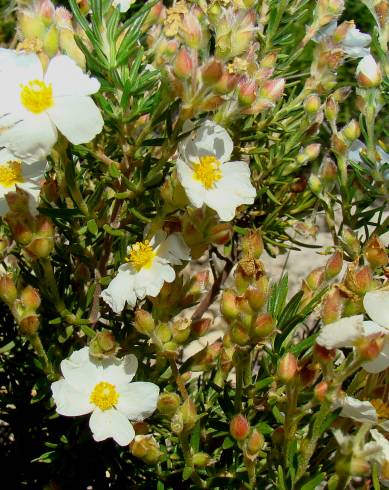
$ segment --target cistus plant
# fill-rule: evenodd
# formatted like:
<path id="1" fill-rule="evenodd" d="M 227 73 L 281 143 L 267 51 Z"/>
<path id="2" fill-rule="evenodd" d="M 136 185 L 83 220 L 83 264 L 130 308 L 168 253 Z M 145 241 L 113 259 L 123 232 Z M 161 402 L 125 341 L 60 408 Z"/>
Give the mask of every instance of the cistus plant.
<path id="1" fill-rule="evenodd" d="M 0 310 L 0 429 L 5 478 L 12 488 L 77 489 L 183 488 L 312 490 L 373 489 L 389 486 L 389 315 L 388 200 L 389 0 L 199 0 L 72 0 L 56 4 L 49 0 L 2 1 L 0 28 Z M 272 271 L 272 258 L 292 251 L 306 273 L 299 289 L 292 295 L 295 279 Z M 319 266 L 310 265 L 304 255 L 305 246 L 319 249 Z M 321 227 L 332 245 L 311 244 Z"/>

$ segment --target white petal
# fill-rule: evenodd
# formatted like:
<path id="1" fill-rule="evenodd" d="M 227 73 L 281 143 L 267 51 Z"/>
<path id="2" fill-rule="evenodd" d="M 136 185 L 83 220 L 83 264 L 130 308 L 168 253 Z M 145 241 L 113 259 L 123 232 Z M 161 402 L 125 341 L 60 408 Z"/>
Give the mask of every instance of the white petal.
<path id="1" fill-rule="evenodd" d="M 89 413 L 93 410 L 93 407 L 89 400 L 88 394 L 79 392 L 64 379 L 63 379 L 52 383 L 51 387 L 53 398 L 56 404 L 56 411 L 60 414 L 66 416 L 77 416 Z"/>
<path id="2" fill-rule="evenodd" d="M 76 144 L 86 143 L 92 140 L 102 130 L 104 123 L 100 111 L 92 99 L 88 96 L 63 96 L 54 98 L 54 106 L 48 110 L 50 118 L 61 132 L 71 143 Z"/>
<path id="3" fill-rule="evenodd" d="M 134 307 L 136 303 L 136 296 L 134 290 L 134 274 L 127 265 L 125 268 L 119 269 L 119 271 L 115 278 L 111 281 L 108 287 L 101 294 L 102 299 L 110 306 L 115 313 L 120 313 L 124 308 L 126 301 L 130 307 Z"/>
<path id="4" fill-rule="evenodd" d="M 57 140 L 57 131 L 45 112 L 41 114 L 30 114 L 25 117 L 7 130 L 0 131 L 0 146 L 4 146 L 26 163 L 33 163 L 46 157 L 50 152 Z"/>
<path id="5" fill-rule="evenodd" d="M 119 445 L 124 446 L 129 444 L 135 436 L 135 432 L 131 424 L 124 415 L 115 409 L 111 409 L 104 411 L 97 409 L 92 414 L 89 421 L 89 425 L 95 440 L 99 442 L 108 438 L 112 437 Z"/>
<path id="6" fill-rule="evenodd" d="M 389 291 L 383 291 L 378 290 L 366 293 L 364 297 L 363 302 L 366 312 L 373 321 L 383 327 L 389 328 Z"/>
<path id="7" fill-rule="evenodd" d="M 153 383 L 145 382 L 135 382 L 128 385 L 125 390 L 120 392 L 117 407 L 118 410 L 131 420 L 137 421 L 141 421 L 150 416 L 156 409 L 159 392 L 159 387 Z"/>
<path id="8" fill-rule="evenodd" d="M 355 341 L 359 338 L 363 336 L 363 316 L 361 315 L 354 316 L 343 318 L 333 323 L 324 325 L 315 342 L 327 349 L 331 349 L 345 347 L 352 347 Z"/>
<path id="9" fill-rule="evenodd" d="M 22 82 L 24 84 L 30 81 L 43 79 L 43 68 L 39 58 L 36 53 L 28 53 L 23 51 L 7 50 L 2 50 L 0 58 L 0 70 L 2 82 L 2 86 L 6 87 L 10 81 L 13 83 L 17 82 L 16 87 L 19 87 Z"/>
<path id="10" fill-rule="evenodd" d="M 89 357 L 89 349 L 86 347 L 73 353 L 68 360 L 67 358 L 61 362 L 61 371 L 67 383 L 80 392 L 86 393 L 89 395 L 98 381 L 98 367 Z"/>
<path id="11" fill-rule="evenodd" d="M 359 140 L 355 140 L 351 145 L 348 152 L 347 156 L 347 160 L 359 163 L 362 162 L 361 154 L 360 153 L 362 149 L 366 148 L 366 146 Z"/>
<path id="12" fill-rule="evenodd" d="M 389 367 L 389 334 L 385 339 L 383 347 L 381 351 L 378 356 L 374 360 L 364 363 L 363 367 L 367 372 L 372 373 L 378 373 L 383 371 Z"/>
<path id="13" fill-rule="evenodd" d="M 118 7 L 119 7 L 120 12 L 124 13 L 125 12 L 126 12 L 135 1 L 136 0 L 114 0 L 113 2 L 113 6 Z"/>
<path id="14" fill-rule="evenodd" d="M 54 97 L 63 96 L 82 96 L 94 94 L 100 89 L 100 84 L 96 78 L 92 78 L 85 74 L 80 67 L 76 64 L 74 60 L 65 55 L 59 55 L 51 59 L 45 75 L 45 82 L 52 84 L 53 92 Z"/>
<path id="15" fill-rule="evenodd" d="M 386 328 L 382 327 L 376 323 L 371 321 L 364 321 L 363 324 L 363 332 L 364 336 L 367 336 L 377 334 L 381 334 L 385 335 L 389 333 L 389 332 Z"/>
<path id="16" fill-rule="evenodd" d="M 198 161 L 199 157 L 204 156 L 215 156 L 221 163 L 228 161 L 231 155 L 233 148 L 233 143 L 231 138 L 225 129 L 210 120 L 207 120 L 196 130 L 191 133 L 179 146 L 179 152 L 182 158 L 188 162 L 193 162 Z"/>
<path id="17" fill-rule="evenodd" d="M 152 296 L 154 297 L 158 295 L 165 281 L 171 283 L 175 278 L 175 270 L 163 259 L 156 257 L 153 262 L 152 266 L 149 268 L 143 268 L 135 274 L 134 279 L 135 279 L 134 288 L 136 295 L 139 299 L 143 299 L 146 296 Z"/>
<path id="18" fill-rule="evenodd" d="M 389 461 L 389 442 L 379 431 L 375 429 L 371 429 L 371 431 L 370 432 L 373 438 L 378 444 L 381 450 L 381 455 L 380 453 L 379 457 L 375 458 L 378 462 L 383 463 L 387 461 Z"/>
<path id="19" fill-rule="evenodd" d="M 206 191 L 205 187 L 198 181 L 193 177 L 194 174 L 192 168 L 187 165 L 182 159 L 178 159 L 176 163 L 177 174 L 178 178 L 186 193 L 189 200 L 194 207 L 199 208 L 203 205 L 204 201 L 205 201 Z"/>
<path id="20" fill-rule="evenodd" d="M 182 261 L 190 260 L 190 250 L 184 241 L 181 233 L 171 233 L 167 238 L 158 248 L 157 252 L 158 256 L 164 258 L 170 263 L 174 265 L 178 265 L 182 263 Z"/>
<path id="21" fill-rule="evenodd" d="M 313 37 L 312 40 L 316 42 L 320 42 L 334 33 L 337 27 L 337 23 L 336 20 L 334 20 L 319 29 Z"/>
<path id="22" fill-rule="evenodd" d="M 370 422 L 376 424 L 377 422 L 377 414 L 375 409 L 372 404 L 368 401 L 362 401 L 357 399 L 350 396 L 346 396 L 343 402 L 343 407 L 340 413 L 340 416 L 353 419 L 359 422 Z"/>
<path id="23" fill-rule="evenodd" d="M 116 386 L 118 390 L 122 386 L 127 386 L 132 380 L 137 370 L 138 364 L 137 358 L 133 354 L 129 354 L 120 359 L 107 359 L 109 360 L 99 362 L 99 376 L 100 380 L 106 381 Z"/>

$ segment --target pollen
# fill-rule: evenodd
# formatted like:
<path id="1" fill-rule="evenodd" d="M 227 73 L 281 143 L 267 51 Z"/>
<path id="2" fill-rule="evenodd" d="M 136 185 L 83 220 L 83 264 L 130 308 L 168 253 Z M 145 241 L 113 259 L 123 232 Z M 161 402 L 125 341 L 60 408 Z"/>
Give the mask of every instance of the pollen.
<path id="1" fill-rule="evenodd" d="M 205 157 L 200 157 L 199 162 L 193 165 L 194 175 L 193 173 L 193 178 L 198 181 L 207 189 L 212 189 L 217 181 L 221 179 L 222 173 L 220 169 L 221 163 L 213 156 L 203 156 Z"/>
<path id="2" fill-rule="evenodd" d="M 5 164 L 0 165 L 0 185 L 7 188 L 11 187 L 16 184 L 24 182 L 22 171 L 22 167 L 21 162 L 17 161 L 10 161 Z"/>
<path id="3" fill-rule="evenodd" d="M 156 255 L 155 251 L 154 251 L 149 242 L 149 240 L 145 240 L 144 242 L 137 242 L 133 245 L 128 257 L 127 257 L 126 261 L 131 263 L 136 270 L 139 271 L 143 268 L 150 268 Z"/>
<path id="4" fill-rule="evenodd" d="M 35 114 L 39 114 L 52 107 L 53 103 L 53 97 L 52 88 L 51 84 L 47 84 L 40 80 L 33 80 L 25 84 L 21 84 L 21 90 L 20 95 L 21 101 L 24 107 L 29 111 Z"/>
<path id="5" fill-rule="evenodd" d="M 96 384 L 90 396 L 90 402 L 95 405 L 103 411 L 109 409 L 113 407 L 117 404 L 119 398 L 119 394 L 113 384 L 103 381 Z"/>
<path id="6" fill-rule="evenodd" d="M 378 419 L 381 420 L 385 419 L 389 419 L 389 404 L 384 402 L 380 399 L 374 399 L 370 401 L 376 411 Z"/>

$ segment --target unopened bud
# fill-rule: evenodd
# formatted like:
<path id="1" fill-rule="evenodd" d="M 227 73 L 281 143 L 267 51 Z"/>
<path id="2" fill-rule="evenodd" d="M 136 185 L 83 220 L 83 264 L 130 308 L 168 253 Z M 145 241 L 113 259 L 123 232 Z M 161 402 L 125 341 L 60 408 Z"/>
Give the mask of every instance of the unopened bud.
<path id="1" fill-rule="evenodd" d="M 260 90 L 260 97 L 271 100 L 273 102 L 274 102 L 281 98 L 282 94 L 284 93 L 285 85 L 285 79 L 281 78 L 270 80 L 265 81 Z"/>
<path id="2" fill-rule="evenodd" d="M 263 240 L 261 234 L 258 230 L 251 230 L 241 238 L 241 245 L 242 251 L 245 256 L 252 257 L 256 259 L 260 257 L 263 252 L 264 248 Z"/>
<path id="3" fill-rule="evenodd" d="M 174 415 L 180 405 L 181 400 L 178 394 L 174 393 L 169 393 L 165 392 L 160 395 L 157 402 L 157 407 L 160 413 L 170 418 Z"/>
<path id="4" fill-rule="evenodd" d="M 42 19 L 36 16 L 34 18 L 26 13 L 22 12 L 19 17 L 18 21 L 18 25 L 22 34 L 24 39 L 36 39 L 36 38 L 40 39 L 44 32 L 45 32 L 46 28 L 45 24 Z"/>
<path id="5" fill-rule="evenodd" d="M 326 101 L 324 109 L 324 112 L 327 119 L 330 123 L 332 123 L 336 122 L 339 110 L 339 106 L 337 102 L 333 96 L 329 96 Z"/>
<path id="6" fill-rule="evenodd" d="M 184 80 L 190 77 L 192 73 L 192 69 L 193 63 L 191 57 L 189 53 L 185 48 L 181 48 L 176 57 L 173 67 L 174 72 L 177 77 Z"/>
<path id="7" fill-rule="evenodd" d="M 201 468 L 206 467 L 210 462 L 211 460 L 210 455 L 204 452 L 199 452 L 192 455 L 192 461 L 195 467 Z"/>
<path id="8" fill-rule="evenodd" d="M 118 347 L 114 336 L 111 331 L 106 330 L 97 333 L 95 337 L 91 341 L 89 347 L 91 356 L 99 359 L 103 359 L 108 358 L 116 354 Z"/>
<path id="9" fill-rule="evenodd" d="M 198 49 L 202 46 L 203 38 L 202 28 L 197 16 L 193 12 L 189 12 L 183 16 L 181 29 L 180 32 L 182 37 L 184 41 L 187 46 L 193 49 Z"/>
<path id="10" fill-rule="evenodd" d="M 0 277 L 0 297 L 4 302 L 8 304 L 12 304 L 17 298 L 17 289 L 11 274 L 7 274 Z"/>
<path id="11" fill-rule="evenodd" d="M 358 239 L 351 229 L 347 227 L 344 227 L 342 231 L 342 235 L 341 236 L 345 251 L 354 259 L 358 257 L 360 253 L 361 249 L 359 240 Z"/>
<path id="12" fill-rule="evenodd" d="M 230 331 L 230 335 L 232 342 L 240 346 L 244 346 L 249 344 L 250 342 L 250 338 L 249 333 L 247 327 L 240 323 L 238 324 L 234 324 L 231 329 Z"/>
<path id="13" fill-rule="evenodd" d="M 315 94 L 310 94 L 304 101 L 304 110 L 305 110 L 307 114 L 312 115 L 316 114 L 320 108 L 321 104 L 321 101 L 319 96 Z"/>
<path id="14" fill-rule="evenodd" d="M 258 453 L 263 447 L 265 440 L 263 434 L 259 432 L 255 427 L 251 432 L 249 436 L 246 441 L 245 448 L 247 452 L 251 455 L 254 455 Z"/>
<path id="15" fill-rule="evenodd" d="M 320 179 L 324 186 L 329 187 L 333 185 L 335 181 L 337 173 L 337 166 L 335 162 L 330 158 L 328 157 L 324 157 L 324 158 L 319 169 L 319 173 Z"/>
<path id="16" fill-rule="evenodd" d="M 192 322 L 191 326 L 191 330 L 196 337 L 200 337 L 202 336 L 208 331 L 211 324 L 212 320 L 208 318 L 203 318 Z"/>
<path id="17" fill-rule="evenodd" d="M 184 319 L 182 319 L 174 322 L 171 327 L 172 337 L 173 341 L 179 344 L 181 344 L 185 343 L 187 339 L 188 339 L 191 332 L 190 324 L 190 320 Z"/>
<path id="18" fill-rule="evenodd" d="M 313 193 L 317 195 L 321 193 L 322 189 L 322 184 L 320 179 L 317 175 L 311 174 L 309 178 L 308 183 L 309 187 Z"/>
<path id="19" fill-rule="evenodd" d="M 274 444 L 279 446 L 279 445 L 283 444 L 285 437 L 285 431 L 284 427 L 278 427 L 272 432 L 271 437 L 272 441 Z"/>
<path id="20" fill-rule="evenodd" d="M 295 379 L 298 369 L 298 362 L 295 356 L 291 353 L 286 353 L 282 358 L 279 363 L 278 372 L 278 376 L 280 380 L 286 383 L 290 383 Z"/>
<path id="21" fill-rule="evenodd" d="M 325 401 L 328 391 L 329 386 L 327 382 L 325 381 L 321 381 L 315 386 L 314 391 L 314 395 L 317 400 L 321 403 Z"/>
<path id="22" fill-rule="evenodd" d="M 369 266 L 363 266 L 359 268 L 355 264 L 350 265 L 347 271 L 345 281 L 346 286 L 352 291 L 358 294 L 364 294 L 370 290 L 374 287 L 374 281 L 372 272 Z"/>
<path id="23" fill-rule="evenodd" d="M 325 278 L 328 280 L 332 279 L 338 275 L 341 272 L 343 264 L 343 255 L 341 251 L 336 251 L 329 259 L 326 264 L 325 269 Z"/>
<path id="24" fill-rule="evenodd" d="M 381 84 L 382 78 L 382 74 L 380 66 L 377 63 L 372 55 L 368 55 L 361 59 L 356 69 L 356 74 L 357 80 L 359 84 L 362 88 L 372 88 L 377 87 Z"/>
<path id="25" fill-rule="evenodd" d="M 53 222 L 47 217 L 42 215 L 38 215 L 36 219 L 35 226 L 36 233 L 42 238 L 53 238 L 55 232 Z"/>
<path id="26" fill-rule="evenodd" d="M 219 81 L 214 85 L 214 91 L 220 94 L 227 94 L 231 92 L 236 86 L 238 82 L 238 78 L 236 75 L 228 73 L 229 72 L 224 72 L 221 77 Z"/>
<path id="27" fill-rule="evenodd" d="M 250 429 L 250 425 L 246 417 L 241 414 L 237 414 L 231 419 L 230 424 L 230 433 L 233 438 L 238 441 L 243 441 L 249 435 Z"/>
<path id="28" fill-rule="evenodd" d="M 191 398 L 187 398 L 182 405 L 178 410 L 182 417 L 183 423 L 183 431 L 188 432 L 192 430 L 196 423 L 198 418 L 197 413 L 196 406 Z"/>
<path id="29" fill-rule="evenodd" d="M 48 56 L 51 57 L 55 56 L 55 54 L 57 54 L 59 47 L 59 36 L 58 31 L 55 25 L 52 25 L 49 29 L 45 34 L 43 40 L 43 47 Z"/>
<path id="30" fill-rule="evenodd" d="M 41 303 L 41 299 L 38 290 L 30 286 L 27 286 L 27 287 L 23 289 L 21 293 L 20 298 L 23 304 L 27 310 L 35 312 L 39 307 Z"/>
<path id="31" fill-rule="evenodd" d="M 159 445 L 155 439 L 152 435 L 136 435 L 131 445 L 131 453 L 135 456 L 141 459 L 146 463 L 152 465 L 157 464 L 163 454 L 159 449 Z"/>
<path id="32" fill-rule="evenodd" d="M 314 160 L 318 157 L 320 153 L 321 145 L 316 143 L 313 143 L 304 148 L 302 148 L 296 158 L 297 162 L 300 164 L 304 164 L 310 161 Z"/>
<path id="33" fill-rule="evenodd" d="M 254 325 L 252 329 L 252 337 L 255 342 L 262 340 L 272 334 L 275 328 L 275 321 L 273 317 L 268 313 L 263 313 L 258 315 L 255 321 Z"/>
<path id="34" fill-rule="evenodd" d="M 33 314 L 23 318 L 23 319 L 19 321 L 19 329 L 21 334 L 27 336 L 33 336 L 38 331 L 40 324 L 40 323 L 38 315 Z"/>
<path id="35" fill-rule="evenodd" d="M 148 311 L 141 309 L 135 311 L 135 321 L 134 325 L 137 331 L 145 335 L 149 335 L 153 332 L 155 328 L 155 324 L 154 320 L 152 316 Z"/>
<path id="36" fill-rule="evenodd" d="M 210 243 L 219 245 L 223 245 L 227 243 L 231 240 L 233 232 L 232 227 L 230 223 L 220 223 L 215 225 L 209 229 L 207 238 Z"/>
<path id="37" fill-rule="evenodd" d="M 263 307 L 266 302 L 267 296 L 267 290 L 262 288 L 255 287 L 250 285 L 245 292 L 245 298 L 247 299 L 250 306 L 254 311 L 258 311 Z"/>
<path id="38" fill-rule="evenodd" d="M 235 293 L 231 290 L 228 289 L 223 292 L 220 307 L 222 315 L 228 320 L 236 319 L 239 313 L 239 309 L 237 303 L 237 299 Z"/>
<path id="39" fill-rule="evenodd" d="M 53 239 L 47 238 L 37 238 L 33 239 L 29 245 L 25 247 L 25 249 L 31 257 L 40 259 L 49 257 L 52 252 L 54 248 L 54 243 Z"/>
<path id="40" fill-rule="evenodd" d="M 379 267 L 387 265 L 389 260 L 388 255 L 385 250 L 385 248 L 382 242 L 378 236 L 374 235 L 368 240 L 365 246 L 364 250 L 364 254 L 371 267 L 375 269 Z"/>
<path id="41" fill-rule="evenodd" d="M 203 83 L 206 85 L 211 86 L 219 82 L 223 74 L 223 65 L 220 61 L 215 59 L 211 59 L 203 66 L 201 71 Z"/>
<path id="42" fill-rule="evenodd" d="M 369 337 L 362 337 L 355 342 L 355 348 L 358 353 L 360 358 L 366 361 L 370 361 L 376 359 L 382 350 L 384 344 L 385 338 L 384 336 L 381 336 L 373 338 Z"/>
<path id="43" fill-rule="evenodd" d="M 354 119 L 353 119 L 342 129 L 342 133 L 346 138 L 346 139 L 352 142 L 359 138 L 360 134 L 360 127 L 358 122 Z"/>
<path id="44" fill-rule="evenodd" d="M 338 288 L 333 287 L 327 294 L 322 302 L 321 311 L 321 318 L 324 324 L 329 324 L 335 322 L 341 318 L 344 305 L 344 299 L 341 294 Z"/>
<path id="45" fill-rule="evenodd" d="M 325 269 L 324 267 L 320 267 L 315 269 L 309 273 L 305 280 L 305 282 L 312 291 L 314 291 L 318 290 L 323 283 L 325 279 Z"/>
<path id="46" fill-rule="evenodd" d="M 243 80 L 238 83 L 237 91 L 239 103 L 243 106 L 249 106 L 256 100 L 257 94 L 257 89 L 256 82 L 252 80 Z"/>

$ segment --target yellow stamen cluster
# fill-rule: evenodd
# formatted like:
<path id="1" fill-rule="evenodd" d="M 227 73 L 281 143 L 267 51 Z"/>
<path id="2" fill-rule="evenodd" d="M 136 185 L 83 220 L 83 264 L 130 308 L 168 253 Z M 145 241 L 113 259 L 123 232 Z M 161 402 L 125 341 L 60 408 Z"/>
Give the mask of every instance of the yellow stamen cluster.
<path id="1" fill-rule="evenodd" d="M 380 399 L 375 399 L 371 400 L 371 402 L 377 413 L 378 420 L 389 419 L 389 404 Z"/>
<path id="2" fill-rule="evenodd" d="M 22 171 L 22 164 L 18 161 L 10 161 L 5 164 L 0 165 L 0 185 L 7 188 L 11 187 L 16 184 L 24 182 Z"/>
<path id="3" fill-rule="evenodd" d="M 29 111 L 35 114 L 38 114 L 52 107 L 53 103 L 53 97 L 52 88 L 51 84 L 47 85 L 44 81 L 38 80 L 32 80 L 25 85 L 21 83 L 21 90 L 20 95 L 21 101 L 24 107 Z"/>
<path id="4" fill-rule="evenodd" d="M 155 251 L 154 251 L 149 242 L 149 240 L 145 240 L 144 242 L 136 242 L 132 247 L 129 255 L 126 260 L 132 264 L 134 268 L 138 271 L 145 267 L 146 268 L 150 268 L 156 255 Z"/>
<path id="5" fill-rule="evenodd" d="M 221 164 L 215 156 L 205 156 L 199 158 L 199 163 L 193 165 L 193 172 L 194 170 L 193 178 L 201 183 L 207 189 L 213 188 L 216 182 L 221 179 L 222 175 L 220 168 Z"/>
<path id="6" fill-rule="evenodd" d="M 117 404 L 119 398 L 119 394 L 113 384 L 103 381 L 96 384 L 90 396 L 90 402 L 95 405 L 103 411 L 111 408 Z"/>

